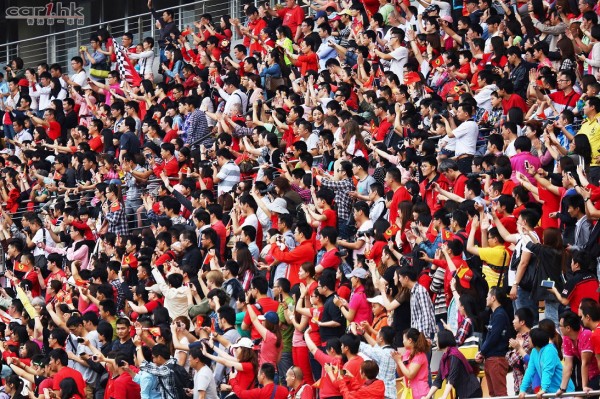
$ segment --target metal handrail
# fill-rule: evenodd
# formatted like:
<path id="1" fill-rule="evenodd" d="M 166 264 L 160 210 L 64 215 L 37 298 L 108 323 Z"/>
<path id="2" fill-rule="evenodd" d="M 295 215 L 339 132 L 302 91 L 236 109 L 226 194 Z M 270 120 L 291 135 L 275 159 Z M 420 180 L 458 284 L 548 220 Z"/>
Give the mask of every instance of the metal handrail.
<path id="1" fill-rule="evenodd" d="M 579 397 L 600 396 L 600 390 L 596 390 L 595 391 L 583 392 L 585 391 L 570 392 L 564 393 L 560 396 L 567 397 Z M 494 399 L 519 399 L 518 395 L 510 396 L 494 397 Z M 556 393 L 546 393 L 542 395 L 542 398 L 555 398 L 557 397 Z M 526 399 L 535 399 L 539 397 L 535 394 L 528 394 L 523 397 Z M 486 399 L 484 398 L 476 398 L 479 399 Z"/>
<path id="2" fill-rule="evenodd" d="M 131 19 L 143 17 L 146 17 L 150 15 L 150 10 L 149 12 L 134 15 L 122 18 L 90 25 L 86 24 L 83 28 L 87 29 L 90 28 L 106 26 L 120 22 L 124 22 Z M 201 0 L 174 7 L 168 7 L 163 9 L 159 9 L 155 10 L 159 13 L 171 9 L 175 10 L 180 8 L 192 6 L 198 4 L 205 3 L 207 0 Z M 41 38 L 36 36 L 35 38 L 31 38 L 19 40 L 2 44 L 0 47 L 12 46 L 29 41 Z M 71 33 L 79 31 L 80 32 L 82 28 L 76 28 L 53 33 L 48 34 L 43 37 L 47 37 Z"/>
<path id="3" fill-rule="evenodd" d="M 0 58 L 7 63 L 17 55 L 23 59 L 26 65 L 36 65 L 41 62 L 57 63 L 68 68 L 70 58 L 79 54 L 78 47 L 96 30 L 100 27 L 106 27 L 113 37 L 118 37 L 127 31 L 136 32 L 136 42 L 142 42 L 143 37 L 151 36 L 156 39 L 158 34 L 151 13 L 147 12 L 119 19 L 83 26 L 76 29 L 70 29 L 41 36 L 0 44 Z M 239 10 L 235 9 L 233 4 L 208 2 L 204 0 L 200 0 L 170 8 L 177 12 L 177 22 L 181 31 L 185 25 L 193 25 L 194 21 L 202 14 L 208 11 L 216 17 L 226 14 L 237 16 Z M 158 61 L 153 67 L 158 68 Z"/>

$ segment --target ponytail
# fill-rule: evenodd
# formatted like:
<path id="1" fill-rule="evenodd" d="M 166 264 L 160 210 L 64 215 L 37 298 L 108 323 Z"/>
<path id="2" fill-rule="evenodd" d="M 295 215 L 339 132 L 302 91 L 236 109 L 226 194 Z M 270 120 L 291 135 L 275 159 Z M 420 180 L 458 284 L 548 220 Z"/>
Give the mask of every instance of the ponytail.
<path id="1" fill-rule="evenodd" d="M 418 353 L 426 353 L 430 350 L 430 345 L 423 333 L 414 328 L 408 328 L 404 333 L 408 339 L 410 339 L 414 342 L 414 346 L 413 351 L 408 359 L 411 360 Z"/>

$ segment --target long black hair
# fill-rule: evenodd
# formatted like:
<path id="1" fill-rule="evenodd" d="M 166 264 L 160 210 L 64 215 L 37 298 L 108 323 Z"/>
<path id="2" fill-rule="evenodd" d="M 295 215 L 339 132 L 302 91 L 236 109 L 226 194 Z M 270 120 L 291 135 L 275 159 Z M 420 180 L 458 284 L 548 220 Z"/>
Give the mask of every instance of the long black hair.
<path id="1" fill-rule="evenodd" d="M 59 386 L 62 393 L 60 399 L 71 399 L 73 396 L 78 395 L 81 397 L 83 397 L 79 391 L 76 383 L 74 379 L 70 377 L 66 377 L 60 382 Z"/>

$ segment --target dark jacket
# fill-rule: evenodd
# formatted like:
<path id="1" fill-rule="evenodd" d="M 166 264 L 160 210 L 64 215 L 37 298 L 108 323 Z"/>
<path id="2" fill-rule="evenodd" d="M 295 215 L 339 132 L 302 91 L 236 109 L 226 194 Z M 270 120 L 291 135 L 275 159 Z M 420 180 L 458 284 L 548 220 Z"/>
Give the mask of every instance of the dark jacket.
<path id="1" fill-rule="evenodd" d="M 449 372 L 446 378 L 447 382 L 453 386 L 456 392 L 456 397 L 460 399 L 469 398 L 477 398 L 482 396 L 481 386 L 476 376 L 472 373 L 468 373 L 460 360 L 454 356 L 449 356 L 447 361 L 450 361 Z M 435 380 L 433 381 L 433 385 L 440 389 L 441 389 L 443 382 L 441 375 L 442 374 L 438 372 Z"/>
<path id="2" fill-rule="evenodd" d="M 485 338 L 481 347 L 480 352 L 485 358 L 494 357 L 504 357 L 508 348 L 509 335 L 508 333 L 510 328 L 512 328 L 510 320 L 505 310 L 500 305 L 492 314 L 489 321 Z"/>

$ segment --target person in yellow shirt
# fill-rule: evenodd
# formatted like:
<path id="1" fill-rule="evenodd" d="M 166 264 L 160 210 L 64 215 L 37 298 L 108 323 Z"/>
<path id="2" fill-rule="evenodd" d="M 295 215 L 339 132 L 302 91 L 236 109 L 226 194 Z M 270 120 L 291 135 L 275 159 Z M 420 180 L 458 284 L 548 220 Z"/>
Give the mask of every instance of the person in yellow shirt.
<path id="1" fill-rule="evenodd" d="M 497 286 L 502 288 L 504 281 L 510 261 L 510 257 L 504 245 L 504 241 L 501 236 L 496 227 L 491 228 L 490 219 L 488 215 L 482 212 L 479 217 L 474 217 L 472 223 L 468 239 L 466 248 L 468 252 L 479 257 L 483 263 L 482 272 L 489 287 Z M 475 246 L 475 234 L 479 227 L 481 227 L 481 247 Z"/>
<path id="2" fill-rule="evenodd" d="M 587 120 L 582 125 L 578 133 L 579 134 L 584 134 L 588 137 L 592 151 L 592 161 L 590 166 L 589 177 L 590 183 L 597 184 L 600 179 L 600 123 L 598 119 L 600 116 L 600 98 L 596 97 L 590 97 L 585 104 L 583 110 Z"/>

